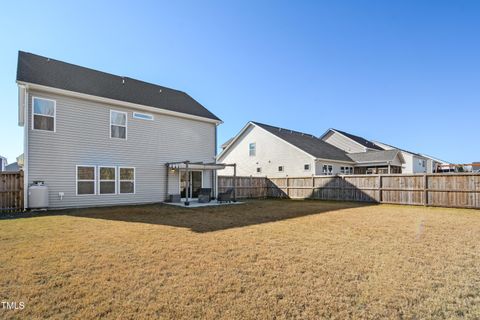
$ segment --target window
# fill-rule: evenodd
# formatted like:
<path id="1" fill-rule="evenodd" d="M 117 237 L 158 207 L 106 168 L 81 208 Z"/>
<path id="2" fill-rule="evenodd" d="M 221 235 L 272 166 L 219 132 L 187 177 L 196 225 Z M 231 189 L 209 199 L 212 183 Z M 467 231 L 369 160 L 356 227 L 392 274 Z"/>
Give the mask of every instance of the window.
<path id="1" fill-rule="evenodd" d="M 77 195 L 94 195 L 96 192 L 95 182 L 96 170 L 95 166 L 77 166 Z"/>
<path id="2" fill-rule="evenodd" d="M 304 164 L 304 169 L 305 171 L 309 171 L 310 169 L 310 164 Z"/>
<path id="3" fill-rule="evenodd" d="M 133 118 L 144 120 L 152 120 L 150 121 L 154 120 L 154 119 L 153 115 L 149 114 L 134 112 L 133 114 Z"/>
<path id="4" fill-rule="evenodd" d="M 134 194 L 135 192 L 135 168 L 121 167 L 119 167 L 119 184 L 120 194 Z"/>
<path id="5" fill-rule="evenodd" d="M 340 170 L 341 174 L 353 174 L 353 167 L 341 167 Z"/>
<path id="6" fill-rule="evenodd" d="M 55 131 L 56 102 L 54 100 L 46 99 L 35 97 L 33 97 L 33 106 L 32 129 L 38 130 Z"/>
<path id="7" fill-rule="evenodd" d="M 256 143 L 250 143 L 249 146 L 249 156 L 255 156 L 256 154 Z"/>
<path id="8" fill-rule="evenodd" d="M 283 172 L 284 171 L 284 167 L 283 166 L 279 166 L 278 169 L 279 172 Z"/>
<path id="9" fill-rule="evenodd" d="M 114 167 L 99 167 L 99 194 L 116 194 L 116 168 Z"/>
<path id="10" fill-rule="evenodd" d="M 257 167 L 256 170 L 257 173 L 261 173 L 262 171 L 261 167 Z"/>
<path id="11" fill-rule="evenodd" d="M 111 133 L 110 137 L 113 138 L 127 139 L 127 113 L 118 111 L 111 110 L 110 113 L 110 128 Z"/>
<path id="12" fill-rule="evenodd" d="M 333 173 L 333 169 L 332 165 L 323 165 L 323 174 L 326 175 L 332 175 Z"/>

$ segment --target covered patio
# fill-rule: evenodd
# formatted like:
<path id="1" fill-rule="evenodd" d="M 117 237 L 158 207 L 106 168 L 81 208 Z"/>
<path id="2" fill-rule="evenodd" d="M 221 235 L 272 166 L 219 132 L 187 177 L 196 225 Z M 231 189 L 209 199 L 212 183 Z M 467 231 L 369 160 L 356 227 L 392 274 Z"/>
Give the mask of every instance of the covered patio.
<path id="1" fill-rule="evenodd" d="M 170 162 L 165 164 L 167 168 L 166 179 L 166 189 L 165 199 L 167 203 L 186 206 L 195 205 L 195 207 L 236 202 L 236 192 L 235 187 L 223 193 L 219 193 L 218 188 L 217 170 L 221 170 L 227 167 L 233 167 L 234 175 L 234 180 L 236 176 L 236 164 L 211 163 L 199 162 L 193 162 L 187 161 Z"/>

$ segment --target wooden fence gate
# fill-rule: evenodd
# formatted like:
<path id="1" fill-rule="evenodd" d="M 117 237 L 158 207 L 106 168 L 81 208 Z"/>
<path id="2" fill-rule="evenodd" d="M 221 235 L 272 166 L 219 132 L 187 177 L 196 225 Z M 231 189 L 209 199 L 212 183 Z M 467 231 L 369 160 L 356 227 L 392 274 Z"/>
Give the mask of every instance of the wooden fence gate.
<path id="1" fill-rule="evenodd" d="M 0 213 L 9 212 L 14 212 L 23 210 L 24 202 L 24 193 L 23 174 L 23 170 L 18 172 L 0 172 Z"/>

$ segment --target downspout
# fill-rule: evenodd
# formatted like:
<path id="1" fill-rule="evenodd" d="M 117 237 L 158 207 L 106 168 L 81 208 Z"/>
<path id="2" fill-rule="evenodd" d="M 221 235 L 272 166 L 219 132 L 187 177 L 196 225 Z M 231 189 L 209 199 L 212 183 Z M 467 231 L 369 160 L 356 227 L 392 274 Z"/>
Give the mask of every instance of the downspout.
<path id="1" fill-rule="evenodd" d="M 24 151 L 24 179 L 23 183 L 24 191 L 24 211 L 29 207 L 28 200 L 28 192 L 29 170 L 29 162 L 28 143 L 29 121 L 29 114 L 28 112 L 29 108 L 28 93 L 27 86 L 19 86 L 24 88 L 24 106 L 23 104 L 24 112 Z"/>

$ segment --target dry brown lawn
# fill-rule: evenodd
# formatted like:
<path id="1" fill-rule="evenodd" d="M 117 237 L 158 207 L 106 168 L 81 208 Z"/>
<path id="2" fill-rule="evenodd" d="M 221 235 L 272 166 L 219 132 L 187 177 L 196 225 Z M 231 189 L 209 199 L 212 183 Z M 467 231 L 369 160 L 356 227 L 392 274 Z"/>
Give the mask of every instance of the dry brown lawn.
<path id="1" fill-rule="evenodd" d="M 0 308 L 0 318 L 36 318 L 87 319 L 103 317 L 119 319 L 171 318 L 278 319 L 349 319 L 405 319 L 480 318 L 480 211 L 468 210 L 309 201 L 267 200 L 232 206 L 189 209 L 158 205 L 61 211 L 41 216 L 0 220 L 0 300 L 25 302 L 25 309 L 13 311 Z"/>

